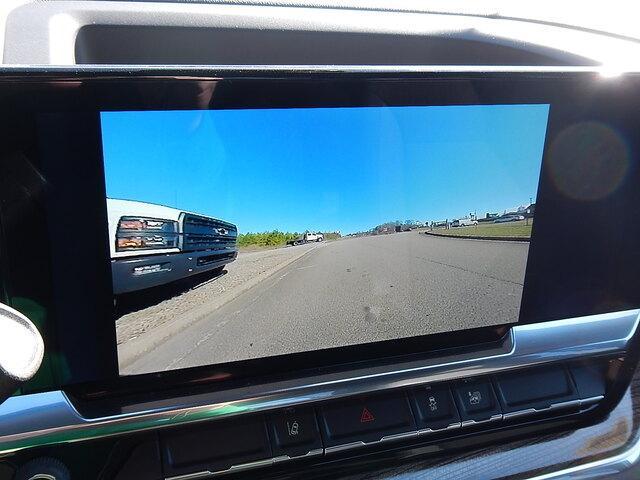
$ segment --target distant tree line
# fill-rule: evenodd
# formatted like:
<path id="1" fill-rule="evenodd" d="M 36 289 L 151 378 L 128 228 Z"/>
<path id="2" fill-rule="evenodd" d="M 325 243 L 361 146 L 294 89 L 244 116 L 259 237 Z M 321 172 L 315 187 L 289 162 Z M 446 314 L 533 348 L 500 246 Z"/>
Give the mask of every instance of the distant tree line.
<path id="1" fill-rule="evenodd" d="M 238 235 L 237 240 L 238 247 L 257 246 L 276 246 L 285 245 L 290 240 L 292 240 L 302 235 L 302 233 L 294 232 L 282 232 L 278 230 L 274 230 L 269 232 L 255 233 L 242 233 Z M 333 240 L 340 238 L 340 234 L 331 232 L 332 233 L 324 233 L 325 240 Z"/>
<path id="2" fill-rule="evenodd" d="M 283 232 L 275 230 L 269 232 L 255 233 L 240 233 L 237 238 L 237 243 L 239 247 L 250 246 L 273 246 L 284 245 L 287 241 L 292 240 L 302 235 L 296 232 Z"/>

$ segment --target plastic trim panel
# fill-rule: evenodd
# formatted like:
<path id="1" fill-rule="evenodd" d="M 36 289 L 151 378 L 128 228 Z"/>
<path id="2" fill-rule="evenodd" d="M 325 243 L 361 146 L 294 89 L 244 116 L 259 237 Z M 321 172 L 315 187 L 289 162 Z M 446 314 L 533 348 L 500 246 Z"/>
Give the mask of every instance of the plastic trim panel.
<path id="1" fill-rule="evenodd" d="M 75 408 L 63 391 L 56 391 L 13 397 L 0 406 L 0 455 L 31 447 L 77 441 L 257 412 L 296 405 L 439 381 L 446 381 L 494 373 L 551 362 L 574 360 L 583 357 L 623 353 L 637 329 L 640 309 L 513 327 L 501 348 L 470 354 L 435 358 L 392 365 L 283 381 L 173 399 L 164 402 L 142 403 L 124 408 L 121 414 L 100 418 L 84 418 Z"/>

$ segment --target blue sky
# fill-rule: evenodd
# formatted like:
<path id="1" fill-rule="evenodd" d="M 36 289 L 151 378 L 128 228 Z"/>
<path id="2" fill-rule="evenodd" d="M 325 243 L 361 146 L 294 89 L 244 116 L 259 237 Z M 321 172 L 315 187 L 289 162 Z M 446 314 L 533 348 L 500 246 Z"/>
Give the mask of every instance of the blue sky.
<path id="1" fill-rule="evenodd" d="M 536 195 L 549 109 L 548 105 L 501 105 L 489 106 L 380 107 L 120 112 L 101 113 L 107 193 L 109 197 L 152 202 L 212 216 L 237 224 L 241 232 L 256 232 L 277 229 L 284 231 L 340 231 L 344 234 L 368 229 L 387 221 L 412 219 L 424 221 L 456 218 L 477 210 L 478 216 L 523 204 Z"/>

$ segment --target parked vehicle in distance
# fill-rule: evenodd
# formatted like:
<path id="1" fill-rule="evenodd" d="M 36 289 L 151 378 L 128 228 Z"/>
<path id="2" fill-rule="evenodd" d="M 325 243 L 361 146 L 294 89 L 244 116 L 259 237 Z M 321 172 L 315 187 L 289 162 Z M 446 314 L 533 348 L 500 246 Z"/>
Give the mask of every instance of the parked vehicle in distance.
<path id="1" fill-rule="evenodd" d="M 511 214 L 507 214 L 509 215 L 504 215 L 494 220 L 493 223 L 504 223 L 517 221 L 526 219 L 523 215 Z"/>
<path id="2" fill-rule="evenodd" d="M 476 219 L 468 218 L 463 218 L 461 219 L 457 219 L 452 221 L 451 224 L 452 227 L 456 227 L 471 226 L 478 225 L 478 221 Z"/>
<path id="3" fill-rule="evenodd" d="M 115 295 L 151 288 L 207 271 L 222 271 L 225 265 L 235 260 L 237 256 L 237 227 L 230 223 L 210 217 L 160 205 L 143 202 L 107 198 L 107 205 L 113 289 Z"/>
<path id="4" fill-rule="evenodd" d="M 306 233 L 294 239 L 287 241 L 287 245 L 294 246 L 314 242 L 319 242 L 324 241 L 324 234 L 317 232 L 319 233 Z"/>

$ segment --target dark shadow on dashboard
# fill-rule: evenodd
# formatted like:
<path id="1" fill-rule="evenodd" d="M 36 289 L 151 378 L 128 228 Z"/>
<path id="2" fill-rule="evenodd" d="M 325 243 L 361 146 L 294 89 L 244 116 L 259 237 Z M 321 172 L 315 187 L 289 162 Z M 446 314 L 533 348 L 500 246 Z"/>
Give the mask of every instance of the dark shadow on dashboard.
<path id="1" fill-rule="evenodd" d="M 187 292 L 217 280 L 227 274 L 228 270 L 222 270 L 214 269 L 214 270 L 195 275 L 167 284 L 140 291 L 114 296 L 114 314 L 116 320 L 123 316 L 161 303 L 162 302 L 181 295 Z"/>

